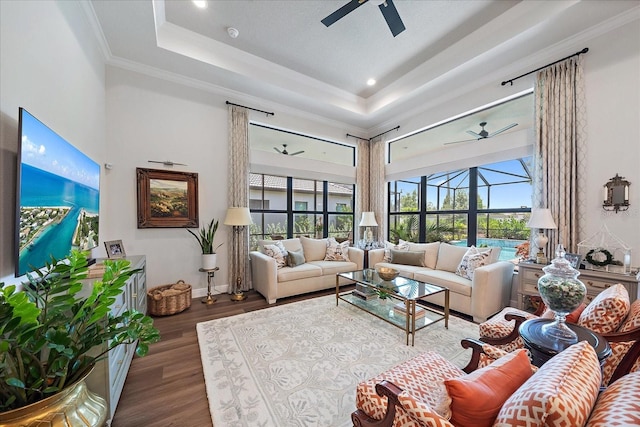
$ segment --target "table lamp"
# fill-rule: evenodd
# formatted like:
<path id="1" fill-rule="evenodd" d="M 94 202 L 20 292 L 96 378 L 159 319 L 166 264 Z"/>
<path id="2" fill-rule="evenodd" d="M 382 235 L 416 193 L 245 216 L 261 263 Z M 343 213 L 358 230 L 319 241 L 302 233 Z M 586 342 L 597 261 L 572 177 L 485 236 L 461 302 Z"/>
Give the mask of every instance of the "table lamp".
<path id="1" fill-rule="evenodd" d="M 374 212 L 363 212 L 361 220 L 359 226 L 366 227 L 365 229 L 364 238 L 366 246 L 370 246 L 373 241 L 373 233 L 370 227 L 377 227 L 378 225 L 376 221 Z"/>
<path id="2" fill-rule="evenodd" d="M 245 299 L 246 297 L 242 290 L 242 280 L 244 273 L 240 268 L 240 248 L 239 236 L 246 226 L 252 223 L 249 207 L 229 207 L 224 222 L 225 225 L 233 226 L 233 245 L 234 249 L 233 254 L 233 266 L 236 272 L 236 279 L 230 299 L 233 301 L 240 301 Z"/>
<path id="3" fill-rule="evenodd" d="M 534 243 L 538 249 L 536 256 L 536 262 L 540 264 L 546 264 L 547 259 L 544 253 L 544 248 L 548 242 L 548 237 L 544 235 L 543 230 L 546 229 L 556 229 L 557 227 L 549 209 L 545 208 L 541 208 L 537 209 L 532 209 L 530 218 L 527 224 L 529 228 L 538 228 L 538 234 L 534 239 Z"/>

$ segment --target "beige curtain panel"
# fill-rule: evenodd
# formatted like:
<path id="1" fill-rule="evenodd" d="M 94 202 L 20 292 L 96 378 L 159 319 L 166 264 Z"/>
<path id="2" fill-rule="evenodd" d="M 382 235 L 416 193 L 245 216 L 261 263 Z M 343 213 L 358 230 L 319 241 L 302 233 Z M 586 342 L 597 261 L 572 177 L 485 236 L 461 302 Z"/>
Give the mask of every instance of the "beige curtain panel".
<path id="1" fill-rule="evenodd" d="M 247 108 L 229 105 L 228 110 L 229 148 L 229 158 L 228 207 L 249 207 L 249 188 L 248 184 L 249 174 L 249 142 L 248 138 L 249 130 L 249 117 Z M 235 240 L 233 227 L 228 227 L 228 241 L 232 242 L 229 249 L 228 265 L 230 289 L 237 282 L 238 272 L 241 273 L 243 292 L 252 288 L 250 280 L 248 255 L 249 251 L 249 227 L 244 227 Z M 240 254 L 239 259 L 234 260 L 236 254 Z"/>
<path id="2" fill-rule="evenodd" d="M 534 198 L 533 208 L 550 208 L 558 230 L 544 230 L 549 239 L 547 254 L 551 260 L 555 256 L 555 249 L 559 243 L 563 244 L 568 252 L 576 252 L 582 221 L 578 213 L 585 212 L 585 201 L 579 183 L 584 181 L 586 151 L 585 130 L 586 123 L 583 66 L 583 56 L 578 56 L 551 66 L 537 73 L 535 96 L 536 129 Z"/>

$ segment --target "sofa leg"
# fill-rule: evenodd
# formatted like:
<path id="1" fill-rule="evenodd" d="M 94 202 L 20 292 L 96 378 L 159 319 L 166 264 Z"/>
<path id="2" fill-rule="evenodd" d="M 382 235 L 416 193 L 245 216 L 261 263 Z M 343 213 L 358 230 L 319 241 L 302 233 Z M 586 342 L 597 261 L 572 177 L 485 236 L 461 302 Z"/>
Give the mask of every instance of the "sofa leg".
<path id="1" fill-rule="evenodd" d="M 268 300 L 268 304 L 274 304 L 276 303 L 276 299 L 271 299 L 273 300 Z"/>

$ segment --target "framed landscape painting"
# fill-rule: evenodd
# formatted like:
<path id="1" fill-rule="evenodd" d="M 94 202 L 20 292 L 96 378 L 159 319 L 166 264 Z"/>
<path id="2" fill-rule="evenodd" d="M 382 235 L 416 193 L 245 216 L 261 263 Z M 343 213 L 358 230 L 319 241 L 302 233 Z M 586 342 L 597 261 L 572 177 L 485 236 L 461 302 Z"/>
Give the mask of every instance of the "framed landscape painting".
<path id="1" fill-rule="evenodd" d="M 138 228 L 170 228 L 199 227 L 198 210 L 198 178 L 197 173 L 179 172 L 151 169 L 137 168 Z"/>

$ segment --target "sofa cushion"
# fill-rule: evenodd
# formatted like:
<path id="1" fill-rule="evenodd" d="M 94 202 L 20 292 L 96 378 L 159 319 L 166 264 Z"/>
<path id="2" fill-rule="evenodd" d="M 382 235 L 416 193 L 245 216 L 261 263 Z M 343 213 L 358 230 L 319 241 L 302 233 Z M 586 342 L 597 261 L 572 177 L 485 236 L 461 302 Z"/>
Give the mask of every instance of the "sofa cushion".
<path id="1" fill-rule="evenodd" d="M 431 269 L 435 269 L 437 264 L 438 252 L 440 246 L 440 242 L 424 243 L 413 243 L 409 242 L 409 251 L 425 251 L 425 256 L 424 265 Z"/>
<path id="2" fill-rule="evenodd" d="M 309 264 L 322 268 L 322 276 L 333 275 L 340 273 L 358 270 L 356 263 L 343 261 L 342 262 L 334 261 L 313 261 Z"/>
<path id="3" fill-rule="evenodd" d="M 626 375 L 615 382 L 600 394 L 592 411 L 586 427 L 634 426 L 640 425 L 640 408 L 638 402 L 640 402 L 640 372 L 634 372 Z"/>
<path id="4" fill-rule="evenodd" d="M 622 284 L 616 284 L 606 289 L 596 296 L 587 306 L 580 316 L 577 324 L 591 330 L 602 334 L 616 331 L 628 314 L 630 306 L 628 291 Z"/>
<path id="5" fill-rule="evenodd" d="M 306 262 L 303 251 L 301 248 L 299 251 L 295 251 L 291 250 L 288 251 L 287 262 L 287 266 L 291 267 L 295 267 L 303 264 Z"/>
<path id="6" fill-rule="evenodd" d="M 482 266 L 488 265 L 492 250 L 491 249 L 480 251 L 473 245 L 467 249 L 467 251 L 461 260 L 455 272 L 455 274 L 467 279 L 472 280 L 475 269 Z"/>
<path id="7" fill-rule="evenodd" d="M 456 246 L 446 243 L 441 243 L 439 247 L 438 256 L 436 266 L 436 270 L 441 270 L 455 273 L 460 263 L 468 248 L 461 246 Z"/>
<path id="8" fill-rule="evenodd" d="M 425 252 L 423 251 L 400 250 L 390 249 L 391 257 L 391 263 L 409 265 L 423 267 L 425 266 L 424 262 L 425 258 Z"/>
<path id="9" fill-rule="evenodd" d="M 413 279 L 415 272 L 421 271 L 425 271 L 425 267 L 413 266 L 402 264 L 396 264 L 384 262 L 380 262 L 375 265 L 376 269 L 383 267 L 392 268 L 398 270 L 400 276 L 407 278 Z"/>
<path id="10" fill-rule="evenodd" d="M 338 243 L 333 237 L 327 238 L 326 246 L 326 250 L 324 258 L 325 261 L 350 261 L 348 255 L 349 241 L 345 241 L 342 243 Z"/>
<path id="11" fill-rule="evenodd" d="M 388 241 L 385 241 L 385 250 L 384 255 L 383 262 L 391 262 L 391 255 L 390 251 L 391 249 L 400 250 L 409 250 L 409 242 L 407 242 L 401 239 L 399 239 L 399 241 L 397 245 L 394 244 Z"/>
<path id="12" fill-rule="evenodd" d="M 301 242 L 299 238 L 291 238 L 293 239 L 273 240 L 258 240 L 258 250 L 264 253 L 263 247 L 270 244 L 274 244 L 279 241 L 284 247 L 288 251 L 292 250 L 294 251 L 301 250 L 302 248 Z"/>
<path id="13" fill-rule="evenodd" d="M 295 280 L 322 276 L 322 268 L 318 266 L 308 263 L 306 263 L 296 267 L 285 267 L 279 270 L 277 274 L 278 282 L 280 283 Z"/>
<path id="14" fill-rule="evenodd" d="M 472 284 L 471 280 L 459 276 L 452 272 L 437 270 L 426 270 L 422 269 L 414 273 L 414 279 L 419 281 L 449 288 L 450 292 L 467 296 L 471 296 L 472 288 Z"/>
<path id="15" fill-rule="evenodd" d="M 274 259 L 275 259 L 277 268 L 280 269 L 287 265 L 287 258 L 288 252 L 284 247 L 281 242 L 278 241 L 273 244 L 268 244 L 263 247 L 264 254 Z"/>
<path id="16" fill-rule="evenodd" d="M 327 243 L 327 239 L 314 239 L 302 236 L 300 239 L 305 256 L 306 262 L 313 261 L 324 260 L 326 253 Z"/>
<path id="17" fill-rule="evenodd" d="M 526 350 L 520 349 L 496 360 L 488 366 L 475 370 L 468 375 L 444 381 L 451 401 L 451 416 L 450 420 L 454 425 L 484 427 L 491 427 L 504 402 L 533 374 Z"/>
<path id="18" fill-rule="evenodd" d="M 503 427 L 512 426 L 580 426 L 584 425 L 597 398 L 601 381 L 600 366 L 595 351 L 588 342 L 582 341 L 571 346 L 548 361 L 514 393 L 510 396 L 502 407 L 493 426 Z"/>

